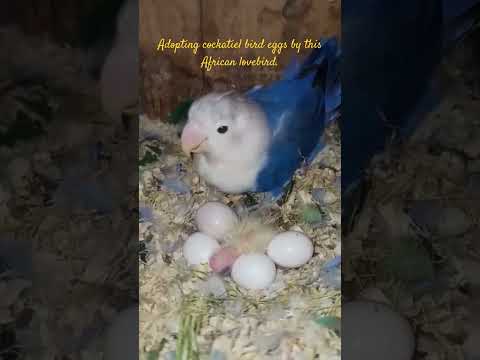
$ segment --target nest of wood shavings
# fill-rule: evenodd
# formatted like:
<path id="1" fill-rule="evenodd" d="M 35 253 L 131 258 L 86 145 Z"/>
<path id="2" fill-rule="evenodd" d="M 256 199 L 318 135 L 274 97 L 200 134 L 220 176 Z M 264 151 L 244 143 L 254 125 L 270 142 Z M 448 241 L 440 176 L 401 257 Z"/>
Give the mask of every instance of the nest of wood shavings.
<path id="1" fill-rule="evenodd" d="M 193 170 L 191 161 L 181 151 L 179 144 L 179 127 L 141 117 L 140 140 L 140 205 L 141 209 L 140 242 L 143 248 L 140 272 L 140 355 L 142 359 L 158 358 L 165 359 L 340 359 L 339 323 L 340 319 L 340 290 L 339 269 L 334 273 L 324 266 L 340 253 L 340 157 L 339 130 L 335 125 L 328 129 L 327 140 L 328 145 L 313 165 L 297 172 L 291 189 L 280 205 L 266 202 L 257 194 L 226 195 L 206 185 Z M 220 201 L 234 209 L 241 218 L 252 215 L 280 231 L 293 229 L 305 232 L 315 244 L 315 255 L 309 263 L 298 269 L 284 270 L 278 269 L 277 278 L 271 287 L 263 291 L 249 291 L 240 288 L 227 277 L 216 276 L 205 266 L 189 268 L 182 256 L 182 244 L 196 230 L 192 219 L 198 208 L 208 201 Z"/>
<path id="2" fill-rule="evenodd" d="M 465 58 L 460 47 L 449 57 L 442 68 L 442 75 L 451 90 L 437 109 L 426 118 L 408 141 L 388 144 L 386 151 L 372 161 L 365 184 L 364 201 L 355 211 L 348 234 L 344 236 L 343 293 L 346 299 L 364 298 L 387 303 L 410 320 L 416 335 L 416 359 L 464 359 L 463 345 L 471 330 L 479 328 L 480 323 L 472 324 L 473 302 L 472 291 L 479 283 L 476 277 L 480 268 L 480 245 L 478 241 L 480 212 L 478 205 L 480 199 L 478 190 L 480 167 L 480 130 L 478 114 L 480 114 L 480 72 L 462 65 L 460 59 Z"/>

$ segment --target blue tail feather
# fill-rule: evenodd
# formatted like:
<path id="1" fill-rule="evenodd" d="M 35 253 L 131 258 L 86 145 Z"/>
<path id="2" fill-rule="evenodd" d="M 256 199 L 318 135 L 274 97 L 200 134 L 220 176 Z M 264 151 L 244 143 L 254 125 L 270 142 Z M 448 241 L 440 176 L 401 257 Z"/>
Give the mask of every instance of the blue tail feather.
<path id="1" fill-rule="evenodd" d="M 315 81 L 321 82 L 313 85 L 318 85 L 324 88 L 325 114 L 325 124 L 327 125 L 339 116 L 339 110 L 341 103 L 340 61 L 341 51 L 335 38 L 330 38 L 325 41 L 321 41 L 322 46 L 313 50 L 301 64 L 295 57 L 291 62 L 284 72 L 282 78 L 284 80 L 292 80 L 300 78 L 307 75 L 316 76 L 314 72 L 324 72 L 323 77 L 320 81 L 314 77 Z"/>
<path id="2" fill-rule="evenodd" d="M 278 81 L 263 87 L 253 89 L 246 93 L 247 97 L 261 106 L 267 116 L 267 120 L 273 136 L 269 152 L 269 158 L 257 178 L 256 191 L 263 192 L 268 191 L 274 198 L 278 198 L 283 192 L 284 185 L 290 181 L 295 171 L 304 161 L 311 162 L 324 146 L 322 139 L 325 126 L 337 116 L 341 99 L 341 91 L 339 75 L 339 51 L 336 39 L 327 39 L 320 48 L 314 50 L 302 61 L 294 59 L 284 72 L 282 78 Z"/>

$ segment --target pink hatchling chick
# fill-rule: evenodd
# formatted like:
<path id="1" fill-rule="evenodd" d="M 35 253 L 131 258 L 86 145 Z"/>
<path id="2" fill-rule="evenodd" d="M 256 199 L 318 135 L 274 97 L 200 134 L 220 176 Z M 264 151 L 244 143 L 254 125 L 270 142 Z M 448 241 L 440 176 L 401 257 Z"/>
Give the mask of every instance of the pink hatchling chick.
<path id="1" fill-rule="evenodd" d="M 225 237 L 223 246 L 213 254 L 209 262 L 210 268 L 217 273 L 228 273 L 236 260 L 241 254 L 254 252 L 263 254 L 266 250 L 267 246 L 276 234 L 272 227 L 264 224 L 255 219 L 247 218 L 239 222 L 231 232 L 230 234 Z"/>
<path id="2" fill-rule="evenodd" d="M 212 256 L 209 261 L 210 268 L 216 273 L 223 273 L 228 272 L 235 261 L 242 253 L 234 247 L 227 246 L 220 249 L 215 253 Z"/>

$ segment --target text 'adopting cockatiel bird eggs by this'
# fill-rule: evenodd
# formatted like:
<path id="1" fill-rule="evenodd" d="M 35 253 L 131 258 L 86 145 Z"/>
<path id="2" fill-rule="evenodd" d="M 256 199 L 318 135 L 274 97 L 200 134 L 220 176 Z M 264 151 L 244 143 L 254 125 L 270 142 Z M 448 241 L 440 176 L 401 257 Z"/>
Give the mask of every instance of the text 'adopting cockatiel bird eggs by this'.
<path id="1" fill-rule="evenodd" d="M 293 268 L 301 266 L 307 263 L 311 259 L 314 250 L 313 245 L 311 240 L 301 232 L 293 231 L 288 231 L 279 234 L 274 237 L 267 248 L 267 255 L 278 265 L 288 268 Z"/>
<path id="2" fill-rule="evenodd" d="M 272 260 L 263 254 L 250 253 L 242 255 L 236 260 L 232 267 L 231 276 L 234 281 L 239 285 L 247 289 L 256 290 L 264 289 L 273 283 L 276 273 L 276 267 Z"/>
<path id="3" fill-rule="evenodd" d="M 208 202 L 198 209 L 198 210 L 195 218 L 198 230 L 203 233 L 208 235 L 216 239 L 221 239 L 237 224 L 238 220 L 237 216 L 234 211 L 227 206 L 219 202 Z"/>
<path id="4" fill-rule="evenodd" d="M 219 243 L 214 239 L 209 236 L 199 232 L 196 232 L 189 237 L 186 241 L 183 247 L 183 255 L 187 261 L 188 264 L 192 266 L 208 263 L 210 258 L 220 247 Z"/>

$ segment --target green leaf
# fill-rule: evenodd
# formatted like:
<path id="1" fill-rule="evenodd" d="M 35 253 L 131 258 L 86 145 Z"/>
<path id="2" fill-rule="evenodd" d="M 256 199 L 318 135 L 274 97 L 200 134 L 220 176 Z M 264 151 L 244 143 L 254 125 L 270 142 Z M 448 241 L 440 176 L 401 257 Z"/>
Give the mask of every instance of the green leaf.
<path id="1" fill-rule="evenodd" d="M 162 339 L 158 345 L 155 350 L 152 350 L 147 353 L 146 360 L 158 360 L 161 352 L 166 344 L 167 344 L 168 340 L 164 338 L 162 338 Z"/>
<path id="2" fill-rule="evenodd" d="M 147 148 L 156 154 L 160 156 L 162 153 L 162 151 L 159 146 L 151 145 L 146 145 Z"/>
<path id="3" fill-rule="evenodd" d="M 311 224 L 315 224 L 321 222 L 323 219 L 323 215 L 319 209 L 314 205 L 307 205 L 309 206 L 305 206 L 302 210 L 302 220 L 306 223 Z"/>
<path id="4" fill-rule="evenodd" d="M 182 102 L 168 115 L 168 119 L 170 123 L 177 124 L 181 122 L 187 118 L 188 113 L 189 109 L 193 102 L 193 99 L 188 99 Z"/>
<path id="5" fill-rule="evenodd" d="M 160 351 L 156 350 L 154 351 L 152 351 L 148 352 L 147 356 L 147 360 L 158 360 L 159 358 Z"/>
<path id="6" fill-rule="evenodd" d="M 197 337 L 198 325 L 197 320 L 194 315 L 187 314 L 183 317 L 181 321 L 179 335 L 177 341 L 176 360 L 199 360 L 199 351 L 197 341 Z"/>
<path id="7" fill-rule="evenodd" d="M 155 162 L 158 161 L 158 155 L 153 152 L 147 151 L 143 157 L 139 162 L 140 167 L 145 166 L 147 165 Z"/>
<path id="8" fill-rule="evenodd" d="M 258 202 L 257 201 L 253 194 L 249 193 L 247 193 L 246 195 L 245 193 L 244 202 L 245 206 L 250 207 L 257 205 Z"/>
<path id="9" fill-rule="evenodd" d="M 314 322 L 322 327 L 325 327 L 331 330 L 336 332 L 340 332 L 341 328 L 341 319 L 337 317 L 333 316 L 321 316 L 314 320 Z"/>

